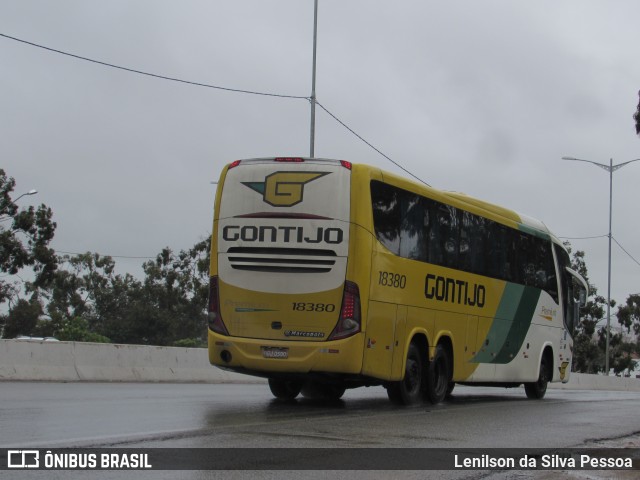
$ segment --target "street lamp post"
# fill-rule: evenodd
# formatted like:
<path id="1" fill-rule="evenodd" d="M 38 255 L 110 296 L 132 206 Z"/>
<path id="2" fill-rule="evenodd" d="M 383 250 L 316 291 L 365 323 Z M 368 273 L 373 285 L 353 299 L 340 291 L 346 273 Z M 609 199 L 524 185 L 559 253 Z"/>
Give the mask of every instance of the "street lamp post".
<path id="1" fill-rule="evenodd" d="M 609 354 L 610 332 L 610 321 L 611 317 L 610 313 L 611 293 L 611 273 L 612 269 L 611 265 L 612 239 L 612 196 L 613 172 L 621 168 L 626 165 L 636 161 L 640 161 L 640 159 L 635 159 L 615 165 L 613 165 L 613 160 L 610 159 L 609 165 L 603 164 L 598 162 L 570 157 L 562 157 L 563 160 L 576 161 L 584 162 L 593 164 L 609 172 L 609 184 L 610 188 L 609 203 L 609 222 L 608 245 L 608 282 L 607 305 L 607 322 L 606 337 L 605 360 L 605 367 L 606 375 L 609 375 Z"/>
<path id="2" fill-rule="evenodd" d="M 38 193 L 38 191 L 34 189 L 31 190 L 20 195 L 14 200 L 10 200 L 9 203 L 2 207 L 2 209 L 0 212 L 0 214 L 4 214 L 5 208 L 8 208 L 11 204 L 15 205 L 17 201 L 21 199 L 22 197 L 27 196 L 33 195 Z M 5 218 L 4 218 L 0 220 L 5 220 Z"/>
<path id="3" fill-rule="evenodd" d="M 17 201 L 24 196 L 26 196 L 33 195 L 38 193 L 37 190 L 33 189 L 29 191 L 25 193 L 24 193 L 19 196 L 14 200 L 13 199 L 12 203 L 18 202 Z"/>

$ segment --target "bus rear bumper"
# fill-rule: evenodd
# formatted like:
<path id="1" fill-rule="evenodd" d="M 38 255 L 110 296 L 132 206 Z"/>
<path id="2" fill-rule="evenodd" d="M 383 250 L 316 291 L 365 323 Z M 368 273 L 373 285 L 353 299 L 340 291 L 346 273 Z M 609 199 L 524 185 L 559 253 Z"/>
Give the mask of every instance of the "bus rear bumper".
<path id="1" fill-rule="evenodd" d="M 309 374 L 314 372 L 356 375 L 361 374 L 364 345 L 364 335 L 360 333 L 348 338 L 334 341 L 276 341 L 224 336 L 208 330 L 209 362 L 224 369 L 268 377 L 283 374 Z"/>

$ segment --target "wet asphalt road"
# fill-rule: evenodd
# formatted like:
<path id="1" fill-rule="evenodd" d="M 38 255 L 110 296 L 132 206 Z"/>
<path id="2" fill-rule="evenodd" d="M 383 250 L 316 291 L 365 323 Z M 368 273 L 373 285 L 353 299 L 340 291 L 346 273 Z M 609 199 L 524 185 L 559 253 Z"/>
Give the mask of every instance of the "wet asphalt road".
<path id="1" fill-rule="evenodd" d="M 129 448 L 294 447 L 437 447 L 441 448 L 514 447 L 551 448 L 607 445 L 624 446 L 625 438 L 640 432 L 640 393 L 566 390 L 549 390 L 544 401 L 527 400 L 523 389 L 505 389 L 457 387 L 452 400 L 438 406 L 426 405 L 404 409 L 390 404 L 382 387 L 347 391 L 342 401 L 330 404 L 301 399 L 291 402 L 273 400 L 266 385 L 138 384 L 1 382 L 0 387 L 0 448 L 125 447 Z M 20 478 L 252 478 L 247 472 L 156 472 L 123 473 L 117 472 L 56 472 L 21 472 Z M 485 474 L 477 472 L 447 472 L 446 478 L 486 478 Z M 297 478 L 293 472 L 260 472 L 259 478 Z M 402 472 L 401 478 L 430 478 L 434 472 Z M 389 472 L 369 472 L 367 478 L 389 478 Z M 306 472 L 304 478 L 326 478 L 322 472 Z M 529 472 L 516 478 L 540 478 Z M 491 478 L 515 478 L 491 474 Z M 593 475 L 588 478 L 617 478 Z M 359 477 L 352 472 L 346 478 Z"/>

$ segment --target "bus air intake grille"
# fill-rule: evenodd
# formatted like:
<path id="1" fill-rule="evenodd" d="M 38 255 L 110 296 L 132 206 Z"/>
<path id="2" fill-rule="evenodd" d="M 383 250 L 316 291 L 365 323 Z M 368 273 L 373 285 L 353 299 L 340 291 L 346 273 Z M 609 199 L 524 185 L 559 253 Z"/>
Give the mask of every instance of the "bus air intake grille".
<path id="1" fill-rule="evenodd" d="M 331 250 L 296 248 L 243 247 L 233 247 L 228 250 L 228 259 L 232 268 L 238 270 L 279 273 L 323 273 L 330 272 L 336 262 L 336 253 Z"/>

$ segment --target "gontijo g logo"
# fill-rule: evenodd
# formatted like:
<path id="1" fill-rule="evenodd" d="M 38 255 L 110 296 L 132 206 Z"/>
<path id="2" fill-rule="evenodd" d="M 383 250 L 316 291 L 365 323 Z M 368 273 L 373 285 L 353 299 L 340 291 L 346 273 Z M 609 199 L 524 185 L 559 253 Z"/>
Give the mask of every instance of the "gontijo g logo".
<path id="1" fill-rule="evenodd" d="M 263 201 L 270 205 L 278 207 L 291 207 L 303 201 L 303 195 L 304 185 L 330 173 L 331 172 L 276 172 L 267 176 L 264 182 L 240 182 L 253 190 L 263 195 Z"/>

